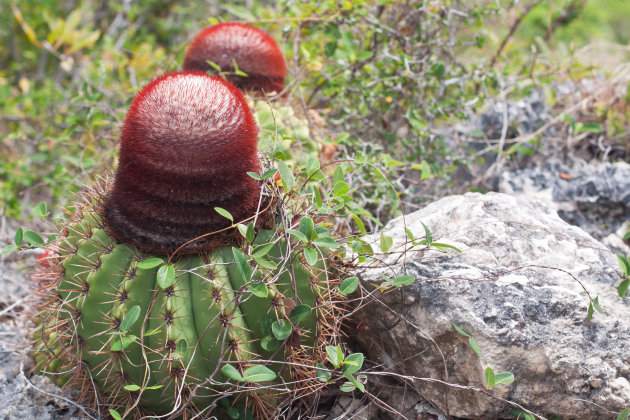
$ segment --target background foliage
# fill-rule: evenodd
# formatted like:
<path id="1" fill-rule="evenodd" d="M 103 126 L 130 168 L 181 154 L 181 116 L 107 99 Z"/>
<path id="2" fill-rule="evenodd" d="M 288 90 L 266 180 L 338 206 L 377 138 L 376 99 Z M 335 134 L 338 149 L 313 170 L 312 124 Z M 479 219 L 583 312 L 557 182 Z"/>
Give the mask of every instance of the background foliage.
<path id="1" fill-rule="evenodd" d="M 188 41 L 203 27 L 220 20 L 247 20 L 272 33 L 286 53 L 291 75 L 288 88 L 290 101 L 296 108 L 317 109 L 317 114 L 305 113 L 313 141 L 319 151 L 336 151 L 335 157 L 356 157 L 368 163 L 349 172 L 347 181 L 355 189 L 357 204 L 370 212 L 363 212 L 367 231 L 401 212 L 400 200 L 411 209 L 450 190 L 456 169 L 479 164 L 479 155 L 463 141 L 453 148 L 443 130 L 465 121 L 484 107 L 487 100 L 507 91 L 510 98 L 526 95 L 532 88 L 594 74 L 589 53 L 579 54 L 597 41 L 626 42 L 630 36 L 626 18 L 630 13 L 630 6 L 624 0 L 494 1 L 469 2 L 449 0 L 418 3 L 393 0 L 321 1 L 317 3 L 296 1 L 269 2 L 265 1 L 216 2 L 151 0 L 141 2 L 39 1 L 0 1 L 0 37 L 6 41 L 0 47 L 0 97 L 4 105 L 0 120 L 0 152 L 5 159 L 0 169 L 0 212 L 21 222 L 33 215 L 30 207 L 45 200 L 54 214 L 91 177 L 109 172 L 115 165 L 115 147 L 126 108 L 137 89 L 160 73 L 178 69 Z M 600 124 L 627 151 L 627 114 L 617 109 L 604 106 L 585 117 L 581 113 L 573 116 Z M 627 49 L 620 48 L 603 64 L 617 64 L 627 59 Z M 326 131 L 315 130 L 317 116 L 325 121 Z M 466 189 L 479 187 L 471 180 L 458 187 Z M 612 68 L 596 69 L 611 72 Z"/>

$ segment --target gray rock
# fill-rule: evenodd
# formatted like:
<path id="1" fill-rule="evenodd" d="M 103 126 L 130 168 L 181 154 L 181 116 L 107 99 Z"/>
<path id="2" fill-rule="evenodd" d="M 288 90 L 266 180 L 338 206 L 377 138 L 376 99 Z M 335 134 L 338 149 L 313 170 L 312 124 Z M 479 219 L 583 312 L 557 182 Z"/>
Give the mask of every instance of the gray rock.
<path id="1" fill-rule="evenodd" d="M 614 235 L 605 241 L 606 245 L 613 247 L 616 252 L 629 253 L 630 249 L 624 246 L 616 232 L 622 226 L 630 220 L 630 164 L 624 162 L 608 163 L 585 163 L 576 161 L 571 168 L 555 160 L 547 162 L 543 167 L 528 168 L 504 173 L 499 176 L 498 191 L 524 198 L 535 197 L 556 210 L 561 218 L 569 223 L 580 227 L 600 241 L 610 235 Z"/>
<path id="2" fill-rule="evenodd" d="M 37 375 L 29 376 L 33 363 L 28 353 L 29 343 L 28 344 L 29 331 L 24 314 L 25 308 L 33 304 L 28 300 L 29 284 L 27 275 L 33 263 L 33 252 L 0 256 L 0 282 L 3 292 L 0 298 L 0 420 L 52 420 L 85 419 L 81 411 L 69 398 L 68 393 L 61 390 L 48 379 Z M 0 237 L 5 230 L 0 226 Z"/>
<path id="3" fill-rule="evenodd" d="M 384 285 L 382 277 L 392 278 L 405 273 L 417 279 L 412 285 L 378 292 L 365 299 L 370 303 L 356 314 L 356 320 L 365 328 L 355 336 L 371 360 L 381 364 L 376 368 L 402 375 L 416 390 L 447 414 L 465 418 L 504 419 L 515 406 L 504 401 L 511 401 L 540 414 L 553 414 L 565 419 L 598 419 L 615 418 L 617 413 L 630 405 L 630 301 L 617 297 L 616 288 L 621 280 L 615 255 L 583 231 L 562 221 L 555 212 L 538 201 L 527 202 L 499 193 L 469 194 L 444 198 L 406 217 L 407 227 L 417 239 L 425 237 L 421 221 L 431 230 L 434 242 L 448 243 L 462 250 L 444 253 L 421 246 L 408 249 L 402 218 L 395 219 L 384 228 L 383 233 L 393 238 L 393 246 L 386 254 L 379 251 L 374 262 L 362 264 L 358 272 L 366 293 Z M 513 372 L 515 383 L 495 387 L 484 393 L 484 370 L 488 365 L 498 372 Z M 598 297 L 604 313 L 595 313 L 592 323 L 585 322 L 590 297 Z M 475 338 L 482 352 L 480 356 L 471 351 L 467 338 L 454 331 L 453 322 Z M 436 384 L 435 380 L 476 388 L 472 389 Z M 379 235 L 369 237 L 378 250 Z"/>

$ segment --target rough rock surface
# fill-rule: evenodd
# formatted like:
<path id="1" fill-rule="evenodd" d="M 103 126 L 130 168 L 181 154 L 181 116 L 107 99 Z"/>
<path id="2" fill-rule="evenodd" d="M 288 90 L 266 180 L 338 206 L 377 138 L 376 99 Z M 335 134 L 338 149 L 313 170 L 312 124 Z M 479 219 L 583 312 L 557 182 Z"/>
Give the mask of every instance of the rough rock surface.
<path id="1" fill-rule="evenodd" d="M 571 224 L 578 226 L 614 250 L 626 254 L 630 253 L 630 248 L 624 245 L 622 239 L 628 228 L 624 225 L 630 223 L 630 164 L 624 162 L 608 163 L 583 163 L 577 160 L 571 168 L 556 160 L 551 160 L 542 167 L 536 167 L 507 172 L 500 175 L 498 188 L 500 192 L 524 198 L 537 198 L 557 211 L 561 218 Z"/>
<path id="2" fill-rule="evenodd" d="M 527 202 L 499 193 L 469 194 L 444 198 L 406 217 L 407 226 L 416 238 L 425 237 L 421 221 L 431 230 L 434 242 L 448 243 L 462 250 L 444 253 L 419 246 L 406 252 L 404 224 L 401 218 L 393 220 L 382 231 L 393 238 L 393 247 L 374 262 L 365 264 L 358 270 L 365 292 L 375 290 L 375 284 L 383 284 L 382 276 L 393 278 L 406 272 L 417 280 L 411 285 L 375 294 L 375 299 L 355 315 L 363 332 L 355 335 L 370 359 L 382 364 L 374 368 L 405 375 L 408 383 L 447 414 L 464 418 L 505 419 L 514 406 L 478 391 L 446 386 L 420 378 L 430 378 L 471 387 L 484 388 L 484 369 L 489 365 L 497 372 L 513 372 L 515 383 L 490 388 L 489 393 L 518 404 L 541 415 L 556 415 L 564 419 L 614 419 L 618 412 L 630 405 L 630 357 L 627 350 L 630 342 L 630 300 L 617 297 L 616 287 L 621 280 L 615 255 L 583 231 L 562 221 L 555 212 L 538 201 Z M 585 322 L 590 297 L 598 297 L 604 312 L 595 314 L 591 323 Z M 468 345 L 468 339 L 454 330 L 453 323 L 469 333 L 479 344 L 482 354 L 478 357 Z M 370 238 L 378 250 L 379 235 Z"/>

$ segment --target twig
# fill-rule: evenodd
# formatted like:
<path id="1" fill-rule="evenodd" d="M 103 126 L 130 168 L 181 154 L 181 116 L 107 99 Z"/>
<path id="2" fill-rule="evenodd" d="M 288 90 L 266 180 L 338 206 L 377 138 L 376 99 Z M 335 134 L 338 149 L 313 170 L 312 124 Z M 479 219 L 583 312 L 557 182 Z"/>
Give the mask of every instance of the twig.
<path id="1" fill-rule="evenodd" d="M 512 24 L 510 28 L 508 33 L 503 39 L 498 49 L 493 56 L 490 61 L 489 66 L 491 69 L 495 65 L 497 60 L 502 53 L 507 44 L 521 24 L 524 19 L 531 10 L 536 6 L 542 2 L 542 0 L 539 0 L 532 3 L 525 7 L 525 8 Z"/>

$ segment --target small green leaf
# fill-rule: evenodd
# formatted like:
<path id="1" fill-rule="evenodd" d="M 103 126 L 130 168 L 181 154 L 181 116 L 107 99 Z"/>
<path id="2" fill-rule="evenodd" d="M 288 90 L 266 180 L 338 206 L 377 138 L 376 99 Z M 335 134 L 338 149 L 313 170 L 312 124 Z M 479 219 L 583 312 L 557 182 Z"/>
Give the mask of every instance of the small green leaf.
<path id="1" fill-rule="evenodd" d="M 344 359 L 343 351 L 342 350 L 340 345 L 338 345 L 336 346 L 337 360 L 340 362 L 338 363 L 342 363 Z"/>
<path id="2" fill-rule="evenodd" d="M 600 313 L 603 313 L 603 311 L 599 303 L 598 296 L 593 300 L 593 305 L 594 309 Z"/>
<path id="3" fill-rule="evenodd" d="M 625 257 L 619 254 L 617 254 L 618 262 L 620 269 L 621 272 L 625 275 L 630 275 L 630 261 Z"/>
<path id="4" fill-rule="evenodd" d="M 519 410 L 510 410 L 510 414 L 516 418 L 518 420 L 536 420 L 534 416 L 523 411 Z"/>
<path id="5" fill-rule="evenodd" d="M 243 382 L 244 380 L 243 376 L 240 373 L 232 364 L 225 364 L 221 369 L 222 373 L 227 377 L 236 381 Z"/>
<path id="6" fill-rule="evenodd" d="M 173 285 L 175 281 L 175 269 L 173 265 L 164 265 L 157 271 L 157 282 L 159 286 L 163 289 L 165 289 Z"/>
<path id="7" fill-rule="evenodd" d="M 424 159 L 421 163 L 421 178 L 422 180 L 427 179 L 431 179 L 435 177 L 431 170 L 429 163 L 425 160 Z"/>
<path id="8" fill-rule="evenodd" d="M 8 254 L 18 249 L 18 246 L 16 245 L 8 245 L 4 247 L 0 253 L 0 255 L 3 255 Z"/>
<path id="9" fill-rule="evenodd" d="M 133 384 L 129 384 L 131 385 L 125 385 L 124 388 L 125 390 L 130 391 L 137 391 L 141 389 L 140 386 Z"/>
<path id="10" fill-rule="evenodd" d="M 214 210 L 222 216 L 226 218 L 231 222 L 234 223 L 234 221 L 233 217 L 230 212 L 220 207 L 214 207 Z"/>
<path id="11" fill-rule="evenodd" d="M 469 341 L 468 342 L 470 347 L 472 351 L 478 355 L 482 355 L 480 354 L 482 353 L 477 341 L 472 337 L 469 337 Z"/>
<path id="12" fill-rule="evenodd" d="M 342 372 L 345 374 L 352 374 L 360 370 L 363 364 L 364 360 L 364 355 L 361 353 L 352 353 L 345 358 L 342 364 Z"/>
<path id="13" fill-rule="evenodd" d="M 471 335 L 466 332 L 455 324 L 453 322 L 452 325 L 457 332 L 462 335 L 466 337 L 471 337 Z"/>
<path id="14" fill-rule="evenodd" d="M 326 346 L 326 351 L 328 355 L 328 359 L 332 365 L 336 368 L 340 368 L 342 360 L 343 360 L 343 355 L 342 353 L 340 358 L 339 356 L 340 350 L 340 346 Z"/>
<path id="15" fill-rule="evenodd" d="M 345 296 L 347 296 L 351 294 L 355 291 L 356 291 L 359 285 L 359 281 L 358 277 L 349 277 L 345 279 L 344 279 L 340 285 L 339 286 L 339 293 Z"/>
<path id="16" fill-rule="evenodd" d="M 324 365 L 320 363 L 316 363 L 316 376 L 319 381 L 323 382 L 327 382 L 331 379 L 332 373 L 333 372 L 328 371 Z"/>
<path id="17" fill-rule="evenodd" d="M 119 329 L 122 331 L 129 331 L 138 319 L 140 315 L 141 310 L 140 306 L 136 305 L 131 308 L 128 311 L 120 324 Z"/>
<path id="18" fill-rule="evenodd" d="M 14 241 L 15 245 L 19 246 L 22 243 L 24 234 L 23 230 L 24 229 L 20 226 L 17 230 L 14 237 Z"/>
<path id="19" fill-rule="evenodd" d="M 314 223 L 312 219 L 309 217 L 305 216 L 300 218 L 299 223 L 299 231 L 303 233 L 309 240 L 312 239 L 314 231 Z"/>
<path id="20" fill-rule="evenodd" d="M 289 318 L 292 322 L 297 324 L 310 316 L 312 311 L 311 307 L 305 304 L 297 304 L 291 311 Z"/>
<path id="21" fill-rule="evenodd" d="M 46 218 L 50 213 L 47 208 L 47 204 L 44 202 L 40 202 L 39 204 L 32 208 L 33 211 L 35 215 L 36 216 L 40 218 Z"/>
<path id="22" fill-rule="evenodd" d="M 374 56 L 374 53 L 371 51 L 364 51 L 357 56 L 357 61 L 360 61 L 369 59 Z"/>
<path id="23" fill-rule="evenodd" d="M 265 256 L 271 249 L 272 248 L 274 244 L 272 243 L 265 243 L 267 244 L 258 245 L 253 247 L 252 253 L 252 257 L 257 258 Z"/>
<path id="24" fill-rule="evenodd" d="M 502 373 L 497 373 L 495 376 L 495 385 L 504 384 L 509 384 L 514 382 L 514 375 L 510 372 L 500 372 Z"/>
<path id="25" fill-rule="evenodd" d="M 274 262 L 264 257 L 253 257 L 256 264 L 258 264 L 260 267 L 265 268 L 270 270 L 274 270 L 278 267 L 277 266 Z"/>
<path id="26" fill-rule="evenodd" d="M 410 229 L 406 227 L 405 226 L 405 231 L 408 238 L 412 241 L 414 240 L 414 236 Z"/>
<path id="27" fill-rule="evenodd" d="M 244 77 L 248 77 L 248 75 L 244 72 L 240 70 L 237 64 L 235 59 L 233 57 L 232 62 L 234 69 L 234 73 L 238 76 Z"/>
<path id="28" fill-rule="evenodd" d="M 382 252 L 386 252 L 392 247 L 393 243 L 393 238 L 382 233 L 381 232 L 380 239 L 380 248 Z"/>
<path id="29" fill-rule="evenodd" d="M 415 280 L 415 276 L 406 275 L 402 275 L 404 276 L 399 276 L 395 278 L 392 282 L 395 287 L 399 287 L 406 286 L 413 284 Z"/>
<path id="30" fill-rule="evenodd" d="M 242 376 L 245 381 L 254 383 L 267 382 L 275 380 L 277 376 L 275 372 L 265 366 L 261 365 L 255 365 L 246 369 L 245 369 Z"/>
<path id="31" fill-rule="evenodd" d="M 626 408 L 620 412 L 616 420 L 628 420 L 629 418 L 630 413 L 630 409 L 628 408 Z"/>
<path id="32" fill-rule="evenodd" d="M 352 217 L 354 221 L 357 225 L 358 229 L 359 229 L 360 233 L 365 234 L 367 233 L 365 226 L 363 222 L 359 217 L 354 214 L 352 214 Z"/>
<path id="33" fill-rule="evenodd" d="M 109 409 L 109 412 L 113 419 L 116 420 L 122 420 L 122 418 L 120 414 L 114 409 Z"/>
<path id="34" fill-rule="evenodd" d="M 114 339 L 111 345 L 111 350 L 115 352 L 121 351 L 126 349 L 130 344 L 134 342 L 134 338 L 136 338 L 135 336 L 131 335 L 127 336 L 122 336 L 118 338 Z"/>
<path id="35" fill-rule="evenodd" d="M 318 259 L 318 254 L 317 250 L 311 247 L 306 247 L 304 250 L 304 254 L 306 261 L 310 266 L 314 266 L 316 263 Z"/>
<path id="36" fill-rule="evenodd" d="M 321 193 L 318 187 L 316 186 L 313 187 L 313 192 L 316 206 L 318 208 L 322 207 L 323 203 Z"/>
<path id="37" fill-rule="evenodd" d="M 345 383 L 341 385 L 339 389 L 343 392 L 351 392 L 355 390 L 356 388 L 353 384 L 349 382 L 345 382 Z"/>
<path id="38" fill-rule="evenodd" d="M 160 331 L 160 329 L 158 328 L 156 328 L 144 333 L 144 337 L 146 337 L 154 335 L 159 333 Z"/>
<path id="39" fill-rule="evenodd" d="M 254 172 L 247 172 L 248 175 L 252 178 L 256 180 L 261 180 L 263 179 L 258 173 Z"/>
<path id="40" fill-rule="evenodd" d="M 268 295 L 268 289 L 265 283 L 252 283 L 247 285 L 247 288 L 256 296 L 262 298 L 266 298 Z"/>
<path id="41" fill-rule="evenodd" d="M 149 386 L 145 387 L 145 390 L 152 390 L 161 389 L 164 385 L 162 384 L 158 384 L 160 385 Z"/>
<path id="42" fill-rule="evenodd" d="M 319 160 L 313 157 L 309 157 L 306 164 L 306 169 L 307 177 L 310 177 L 316 172 L 320 169 L 320 164 Z"/>
<path id="43" fill-rule="evenodd" d="M 219 65 L 212 61 L 208 60 L 205 62 L 218 72 L 221 72 L 221 69 Z"/>
<path id="44" fill-rule="evenodd" d="M 312 243 L 319 247 L 327 247 L 333 249 L 335 249 L 339 247 L 338 243 L 333 239 L 329 237 L 320 237 L 312 241 L 314 242 Z"/>
<path id="45" fill-rule="evenodd" d="M 261 346 L 264 350 L 268 351 L 272 351 L 279 347 L 280 343 L 275 337 L 270 336 L 266 336 L 261 339 Z"/>
<path id="46" fill-rule="evenodd" d="M 421 223 L 425 232 L 425 237 L 426 241 L 429 246 L 432 242 L 432 236 L 431 232 L 427 226 L 422 222 Z"/>
<path id="47" fill-rule="evenodd" d="M 344 377 L 349 380 L 352 385 L 353 385 L 362 392 L 365 392 L 365 388 L 363 383 L 357 380 L 352 374 L 344 373 Z M 364 378 L 366 378 L 366 375 L 359 375 L 359 377 Z"/>
<path id="48" fill-rule="evenodd" d="M 296 238 L 305 244 L 309 242 L 309 240 L 301 231 L 293 229 L 288 229 L 287 232 L 288 233 Z"/>
<path id="49" fill-rule="evenodd" d="M 24 232 L 24 238 L 28 244 L 32 246 L 37 245 L 43 244 L 45 242 L 43 238 L 37 233 L 33 231 L 29 230 L 28 230 Z"/>
<path id="50" fill-rule="evenodd" d="M 445 253 L 447 252 L 447 249 L 452 249 L 459 253 L 463 252 L 458 248 L 449 244 L 434 242 L 433 242 L 429 245 Z"/>
<path id="51" fill-rule="evenodd" d="M 348 192 L 350 188 L 348 184 L 344 181 L 340 181 L 335 184 L 333 188 L 333 192 L 334 196 L 339 197 L 344 195 Z"/>
<path id="52" fill-rule="evenodd" d="M 589 302 L 587 313 L 586 322 L 591 322 L 592 319 L 594 314 L 594 310 L 592 302 Z"/>
<path id="53" fill-rule="evenodd" d="M 271 327 L 273 334 L 279 341 L 283 341 L 290 336 L 292 331 L 292 327 L 291 323 L 283 319 L 274 322 Z"/>
<path id="54" fill-rule="evenodd" d="M 239 232 L 242 236 L 244 238 L 246 238 L 247 231 L 247 227 L 246 226 L 242 224 L 238 224 L 237 227 L 237 228 Z"/>
<path id="55" fill-rule="evenodd" d="M 485 369 L 485 374 L 486 388 L 491 388 L 496 384 L 495 381 L 495 375 L 493 370 L 490 366 Z"/>
<path id="56" fill-rule="evenodd" d="M 233 247 L 232 251 L 237 268 L 239 272 L 244 283 L 248 283 L 251 279 L 252 273 L 252 268 L 245 257 L 241 251 Z"/>
<path id="57" fill-rule="evenodd" d="M 265 171 L 261 177 L 264 180 L 268 179 L 275 175 L 275 174 L 277 171 L 277 169 L 273 168 L 275 169 L 272 169 Z"/>
<path id="58" fill-rule="evenodd" d="M 278 161 L 278 170 L 280 173 L 284 186 L 287 191 L 291 190 L 295 184 L 295 179 L 292 173 L 287 166 L 283 161 Z"/>
<path id="59" fill-rule="evenodd" d="M 337 166 L 334 172 L 333 177 L 333 186 L 337 184 L 339 182 L 343 182 L 344 180 L 344 172 L 341 166 Z"/>
<path id="60" fill-rule="evenodd" d="M 584 123 L 578 123 L 577 126 L 576 134 L 578 134 L 584 132 L 598 133 L 602 132 L 602 128 L 601 125 L 595 122 L 586 122 Z"/>
<path id="61" fill-rule="evenodd" d="M 630 277 L 625 279 L 619 284 L 618 288 L 618 294 L 621 298 L 625 297 L 627 293 L 630 286 Z"/>
<path id="62" fill-rule="evenodd" d="M 141 269 L 150 269 L 158 266 L 162 264 L 164 264 L 164 260 L 160 258 L 154 257 L 150 258 L 148 258 L 138 262 L 137 267 Z"/>
<path id="63" fill-rule="evenodd" d="M 255 230 L 254 223 L 252 222 L 250 222 L 247 227 L 245 237 L 248 243 L 253 243 L 255 238 Z"/>

